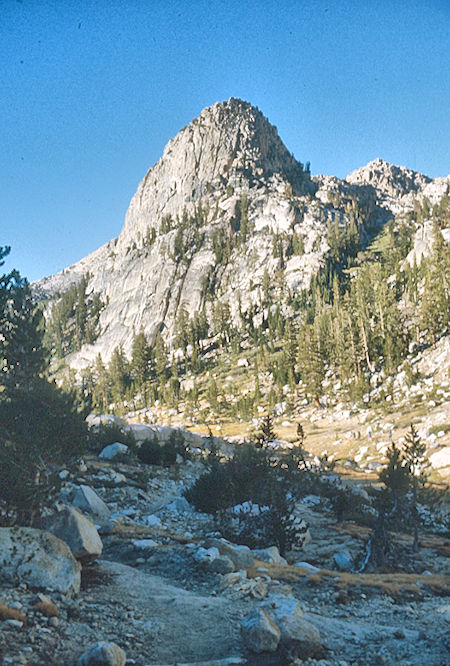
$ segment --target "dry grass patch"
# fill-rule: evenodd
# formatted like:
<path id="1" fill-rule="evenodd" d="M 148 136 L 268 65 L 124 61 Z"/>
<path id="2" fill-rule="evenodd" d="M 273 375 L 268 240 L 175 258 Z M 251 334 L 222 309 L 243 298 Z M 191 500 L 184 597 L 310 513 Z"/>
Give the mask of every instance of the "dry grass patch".
<path id="1" fill-rule="evenodd" d="M 48 618 L 55 617 L 59 617 L 59 610 L 53 602 L 49 600 L 50 601 L 42 601 L 38 602 L 34 605 L 34 609 L 38 611 L 46 617 Z"/>
<path id="2" fill-rule="evenodd" d="M 369 589 L 376 590 L 396 598 L 406 593 L 418 595 L 425 589 L 429 590 L 441 596 L 450 596 L 450 576 L 435 574 L 428 575 L 401 573 L 357 573 L 341 572 L 323 569 L 313 573 L 306 568 L 268 563 L 263 563 L 271 578 L 291 584 L 297 583 L 303 580 L 310 585 L 332 585 L 336 590 Z M 248 569 L 248 577 L 254 577 L 260 575 L 256 569 L 263 564 L 258 561 L 253 568 Z"/>
<path id="3" fill-rule="evenodd" d="M 21 622 L 26 623 L 26 615 L 21 611 L 15 608 L 12 608 L 6 605 L 7 604 L 0 603 L 0 621 L 9 620 L 7 619 L 15 620 Z"/>
<path id="4" fill-rule="evenodd" d="M 157 537 L 166 537 L 178 543 L 183 545 L 188 543 L 200 541 L 200 538 L 196 539 L 191 537 L 186 538 L 186 535 L 169 532 L 163 529 L 130 524 L 117 523 L 114 527 L 112 532 L 107 535 L 123 540 L 141 539 L 146 537 L 150 538 Z M 153 548 L 163 548 L 167 544 L 159 544 Z"/>
<path id="5" fill-rule="evenodd" d="M 424 535 L 419 537 L 419 547 L 437 550 L 439 555 L 446 557 L 450 557 L 450 540 L 436 535 Z M 372 531 L 371 528 L 353 523 L 341 523 L 337 525 L 331 525 L 329 527 L 340 534 L 346 534 L 358 540 L 367 541 L 370 537 Z M 394 543 L 411 549 L 413 544 L 413 536 L 405 533 L 395 532 L 389 532 L 389 535 Z"/>

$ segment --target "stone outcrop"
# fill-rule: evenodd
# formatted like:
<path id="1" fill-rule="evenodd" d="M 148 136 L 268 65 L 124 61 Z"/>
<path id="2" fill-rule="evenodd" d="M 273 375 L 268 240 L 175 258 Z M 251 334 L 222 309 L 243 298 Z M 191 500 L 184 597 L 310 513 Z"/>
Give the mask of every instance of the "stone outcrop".
<path id="1" fill-rule="evenodd" d="M 253 652 L 257 653 L 268 652 L 274 652 L 277 650 L 281 634 L 280 630 L 275 623 L 265 611 L 260 609 L 255 609 L 244 618 L 241 624 L 241 633 L 244 644 Z"/>

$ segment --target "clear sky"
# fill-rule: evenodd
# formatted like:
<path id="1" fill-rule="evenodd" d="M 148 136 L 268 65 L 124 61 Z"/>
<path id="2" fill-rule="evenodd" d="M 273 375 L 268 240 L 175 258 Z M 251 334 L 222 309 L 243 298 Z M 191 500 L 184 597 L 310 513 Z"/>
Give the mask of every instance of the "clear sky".
<path id="1" fill-rule="evenodd" d="M 12 245 L 12 251 L 4 269 L 15 267 L 31 280 L 59 271 L 119 234 L 129 202 L 146 170 L 159 158 L 167 141 L 201 112 L 205 105 L 238 96 L 259 107 L 277 128 L 285 144 L 301 162 L 311 161 L 312 172 L 343 176 L 378 156 L 435 177 L 450 173 L 450 2 L 443 0 L 45 0 L 0 0 L 0 245 Z"/>

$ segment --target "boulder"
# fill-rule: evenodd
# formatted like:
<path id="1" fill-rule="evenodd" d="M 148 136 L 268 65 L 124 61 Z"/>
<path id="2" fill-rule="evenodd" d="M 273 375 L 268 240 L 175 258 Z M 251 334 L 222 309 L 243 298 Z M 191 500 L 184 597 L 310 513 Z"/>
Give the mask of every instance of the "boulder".
<path id="1" fill-rule="evenodd" d="M 450 466 L 450 446 L 446 446 L 429 456 L 430 463 L 434 469 L 441 469 Z"/>
<path id="2" fill-rule="evenodd" d="M 119 417 L 111 414 L 105 414 L 101 415 L 89 414 L 86 418 L 86 422 L 91 429 L 91 427 L 106 426 L 116 426 L 120 427 L 125 426 L 125 421 Z"/>
<path id="3" fill-rule="evenodd" d="M 233 563 L 236 570 L 247 569 L 254 565 L 254 557 L 252 551 L 246 546 L 233 544 L 222 538 L 221 539 L 213 538 L 208 538 L 205 542 L 205 548 L 217 548 L 220 554 L 229 558 Z"/>
<path id="4" fill-rule="evenodd" d="M 107 522 L 110 516 L 110 511 L 107 506 L 103 501 L 90 486 L 82 485 L 77 488 L 77 489 L 73 498 L 72 504 L 91 516 L 96 522 L 103 523 Z"/>
<path id="5" fill-rule="evenodd" d="M 135 549 L 144 551 L 153 549 L 159 545 L 157 542 L 152 539 L 139 539 L 141 540 L 137 540 L 133 541 L 133 545 Z"/>
<path id="6" fill-rule="evenodd" d="M 267 598 L 263 603 L 261 607 L 270 617 L 279 628 L 281 633 L 281 642 L 287 646 L 295 646 L 300 656 L 312 656 L 318 654 L 322 651 L 322 647 L 320 633 L 318 629 L 304 618 L 299 602 L 292 596 L 274 595 Z"/>
<path id="7" fill-rule="evenodd" d="M 263 609 L 255 609 L 245 617 L 241 623 L 241 635 L 245 646 L 253 652 L 257 653 L 268 652 L 275 652 L 279 645 L 281 634 L 280 630 L 268 614 Z"/>
<path id="8" fill-rule="evenodd" d="M 69 594 L 78 593 L 80 588 L 81 565 L 74 557 L 69 547 L 66 543 L 49 532 L 34 528 L 20 527 L 0 528 L 0 578 L 10 581 L 18 581 L 37 588 Z"/>
<path id="9" fill-rule="evenodd" d="M 87 562 L 95 559 L 101 555 L 103 547 L 100 537 L 93 523 L 74 507 L 65 507 L 61 511 L 54 515 L 42 519 L 41 524 L 42 528 L 50 532 L 68 544 L 75 558 Z"/>
<path id="10" fill-rule="evenodd" d="M 253 553 L 256 558 L 265 562 L 278 564 L 287 565 L 287 561 L 281 556 L 277 547 L 276 546 L 272 546 L 262 549 L 254 549 Z"/>
<path id="11" fill-rule="evenodd" d="M 335 563 L 339 571 L 345 571 L 350 572 L 353 568 L 353 562 L 351 556 L 347 550 L 334 554 L 333 557 Z"/>
<path id="12" fill-rule="evenodd" d="M 125 666 L 127 660 L 125 651 L 114 643 L 110 642 L 101 641 L 96 643 L 76 661 L 76 666 Z"/>
<path id="13" fill-rule="evenodd" d="M 172 435 L 179 437 L 181 434 L 186 444 L 198 448 L 203 449 L 205 445 L 205 437 L 181 428 L 173 428 L 168 426 L 137 424 L 130 424 L 122 428 L 124 433 L 129 433 L 134 437 L 135 441 L 142 441 L 154 439 L 161 444 L 166 443 Z"/>
<path id="14" fill-rule="evenodd" d="M 105 447 L 99 454 L 99 458 L 107 460 L 113 460 L 119 457 L 128 455 L 129 451 L 129 447 L 127 445 L 117 442 L 115 442 Z"/>
<path id="15" fill-rule="evenodd" d="M 230 558 L 225 555 L 218 555 L 220 556 L 211 561 L 208 567 L 210 571 L 221 574 L 225 575 L 231 573 L 235 571 L 235 566 L 233 562 Z"/>
<path id="16" fill-rule="evenodd" d="M 180 496 L 182 497 L 177 497 L 171 502 L 165 506 L 165 509 L 171 512 L 176 513 L 180 513 L 191 512 L 194 510 L 186 499 L 187 498 Z"/>

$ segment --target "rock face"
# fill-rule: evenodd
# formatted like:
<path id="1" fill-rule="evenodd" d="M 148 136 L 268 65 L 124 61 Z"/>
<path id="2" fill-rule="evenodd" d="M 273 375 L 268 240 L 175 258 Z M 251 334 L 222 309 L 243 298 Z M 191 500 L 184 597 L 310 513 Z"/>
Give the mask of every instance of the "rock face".
<path id="1" fill-rule="evenodd" d="M 47 590 L 60 592 L 64 594 L 78 593 L 80 588 L 80 578 L 81 566 L 74 558 L 67 544 L 48 532 L 32 528 L 18 527 L 0 528 L 0 560 L 2 564 L 0 571 L 0 577 L 10 581 L 16 579 L 28 585 Z"/>
<path id="2" fill-rule="evenodd" d="M 282 270 L 287 289 L 291 291 L 308 286 L 312 275 L 323 265 L 328 249 L 326 231 L 328 222 L 347 224 L 351 211 L 363 214 L 360 226 L 363 237 L 369 227 L 382 224 L 398 210 L 412 208 L 413 198 L 426 193 L 432 199 L 445 191 L 450 179 L 430 179 L 418 173 L 377 160 L 348 176 L 346 181 L 320 176 L 313 178 L 284 146 L 276 130 L 258 109 L 239 99 L 232 99 L 207 108 L 168 143 L 161 158 L 146 174 L 131 202 L 119 237 L 67 269 L 34 285 L 35 292 L 45 299 L 55 297 L 89 273 L 87 294 L 97 293 L 105 305 L 100 316 L 100 334 L 94 344 L 85 345 L 68 359 L 72 367 L 79 369 L 93 362 L 99 352 L 106 363 L 117 344 L 130 356 L 133 335 L 142 328 L 151 342 L 159 331 L 171 342 L 178 311 L 183 308 L 191 315 L 204 307 L 211 314 L 210 297 L 228 303 L 234 319 L 240 310 L 245 313 L 260 302 L 265 270 L 271 279 Z M 284 258 L 274 251 L 274 238 L 291 249 Z M 294 239 L 301 250 L 292 250 Z"/>

